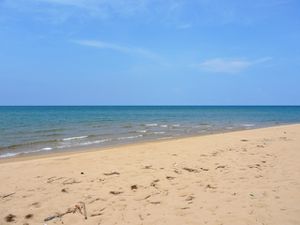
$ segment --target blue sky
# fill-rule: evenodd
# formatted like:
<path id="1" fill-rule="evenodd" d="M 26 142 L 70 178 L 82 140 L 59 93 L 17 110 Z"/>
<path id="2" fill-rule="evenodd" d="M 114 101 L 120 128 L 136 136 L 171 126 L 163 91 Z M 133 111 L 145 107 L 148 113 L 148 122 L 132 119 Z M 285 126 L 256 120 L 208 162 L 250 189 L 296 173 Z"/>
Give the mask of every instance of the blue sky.
<path id="1" fill-rule="evenodd" d="M 159 105 L 163 104 L 176 105 L 215 105 L 300 104 L 300 2 L 296 0 L 140 0 L 0 0 L 0 105 Z"/>

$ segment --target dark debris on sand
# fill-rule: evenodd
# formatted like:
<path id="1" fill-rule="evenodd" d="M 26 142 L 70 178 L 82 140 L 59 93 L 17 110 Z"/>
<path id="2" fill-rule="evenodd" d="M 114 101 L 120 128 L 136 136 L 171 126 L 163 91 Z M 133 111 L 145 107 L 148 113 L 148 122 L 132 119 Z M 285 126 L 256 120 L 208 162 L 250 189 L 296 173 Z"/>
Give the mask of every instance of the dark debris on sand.
<path id="1" fill-rule="evenodd" d="M 11 214 L 10 214 L 6 216 L 5 219 L 6 222 L 14 222 L 16 217 L 15 215 Z"/>
<path id="2" fill-rule="evenodd" d="M 131 190 L 137 190 L 138 188 L 138 186 L 136 185 L 132 185 L 131 188 Z"/>
<path id="3" fill-rule="evenodd" d="M 31 219 L 33 216 L 33 214 L 27 214 L 25 217 L 25 219 Z"/>
<path id="4" fill-rule="evenodd" d="M 117 195 L 118 195 L 124 192 L 119 191 L 110 191 L 110 194 Z"/>
<path id="5" fill-rule="evenodd" d="M 106 173 L 104 173 L 105 176 L 116 175 L 120 175 L 120 173 L 115 171 L 114 172 Z"/>
<path id="6" fill-rule="evenodd" d="M 199 173 L 200 172 L 196 169 L 185 167 L 182 169 L 185 170 L 189 172 Z"/>

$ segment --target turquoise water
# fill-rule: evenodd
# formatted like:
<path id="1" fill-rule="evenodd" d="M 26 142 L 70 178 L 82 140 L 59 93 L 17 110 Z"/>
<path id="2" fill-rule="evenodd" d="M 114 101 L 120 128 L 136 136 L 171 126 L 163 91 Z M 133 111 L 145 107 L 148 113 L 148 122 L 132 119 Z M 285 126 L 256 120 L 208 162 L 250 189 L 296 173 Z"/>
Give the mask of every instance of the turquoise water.
<path id="1" fill-rule="evenodd" d="M 103 146 L 109 146 L 126 143 L 131 143 L 139 141 L 160 139 L 192 135 L 213 133 L 234 130 L 251 129 L 251 128 L 271 126 L 281 124 L 300 123 L 300 107 L 296 106 L 259 106 L 244 107 L 206 106 L 108 106 L 80 106 L 64 107 L 60 106 L 46 107 L 0 107 L 0 108 L 0 158 L 16 156 L 22 154 L 51 151 L 61 151 L 73 149 L 83 149 L 88 147 Z"/>

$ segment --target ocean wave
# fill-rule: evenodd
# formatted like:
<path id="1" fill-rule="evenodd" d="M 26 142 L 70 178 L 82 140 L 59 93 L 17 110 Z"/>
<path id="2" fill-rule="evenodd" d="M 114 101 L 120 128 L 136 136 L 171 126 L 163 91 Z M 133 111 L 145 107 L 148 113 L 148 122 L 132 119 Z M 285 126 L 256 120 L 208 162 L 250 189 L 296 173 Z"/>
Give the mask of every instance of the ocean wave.
<path id="1" fill-rule="evenodd" d="M 159 140 L 165 140 L 175 138 L 171 136 L 167 136 L 169 137 L 163 137 L 157 139 Z"/>
<path id="2" fill-rule="evenodd" d="M 195 128 L 207 128 L 212 127 L 212 125 L 206 124 L 200 124 L 192 127 Z"/>
<path id="3" fill-rule="evenodd" d="M 49 138 L 53 137 L 57 137 L 61 136 L 61 134 L 55 133 L 51 133 L 49 134 L 42 134 L 39 136 L 43 137 L 47 137 Z"/>
<path id="4" fill-rule="evenodd" d="M 161 126 L 159 127 L 166 128 L 169 126 L 164 124 L 163 125 L 159 125 Z"/>
<path id="5" fill-rule="evenodd" d="M 60 145 L 55 148 L 59 149 L 63 149 L 65 148 L 76 147 L 74 145 L 70 144 L 62 144 L 64 145 Z"/>
<path id="6" fill-rule="evenodd" d="M 148 123 L 150 124 L 145 124 L 146 127 L 154 127 L 159 125 L 156 123 Z"/>
<path id="7" fill-rule="evenodd" d="M 79 139 L 83 139 L 89 137 L 87 136 L 78 136 L 76 137 L 71 137 L 62 139 L 63 141 L 67 141 Z"/>
<path id="8" fill-rule="evenodd" d="M 135 135 L 137 136 L 133 136 L 121 137 L 117 138 L 117 140 L 121 140 L 132 139 L 141 137 L 144 135 Z"/>
<path id="9" fill-rule="evenodd" d="M 40 150 L 44 150 L 48 151 L 54 149 L 50 147 L 45 147 Z"/>
<path id="10" fill-rule="evenodd" d="M 153 132 L 153 134 L 165 134 L 167 132 L 161 131 L 156 131 L 158 132 Z"/>
<path id="11" fill-rule="evenodd" d="M 0 150 L 9 149 L 16 149 L 20 147 L 33 146 L 31 145 L 47 144 L 52 143 L 59 142 L 59 140 L 55 139 L 51 140 L 44 140 L 38 141 L 26 142 L 18 144 L 11 145 L 7 146 L 0 147 Z"/>
<path id="12" fill-rule="evenodd" d="M 52 129 L 48 129 L 40 130 L 33 131 L 33 133 L 44 133 L 57 132 L 61 132 L 65 130 L 64 128 L 56 128 Z"/>
<path id="13" fill-rule="evenodd" d="M 0 158 L 4 158 L 13 157 L 21 153 L 3 153 L 5 154 L 2 154 L 1 153 Z"/>
<path id="14" fill-rule="evenodd" d="M 146 133 L 148 131 L 146 130 L 138 130 L 134 132 L 141 133 Z"/>
<path id="15" fill-rule="evenodd" d="M 26 154 L 39 152 L 46 151 L 50 151 L 54 149 L 50 147 L 46 147 L 41 149 L 35 150 L 27 151 L 19 153 L 20 154 Z"/>
<path id="16" fill-rule="evenodd" d="M 254 124 L 242 124 L 242 126 L 247 127 L 252 127 L 256 125 Z"/>
<path id="17" fill-rule="evenodd" d="M 45 151 L 49 151 L 54 149 L 50 147 L 45 147 L 45 148 L 34 150 L 27 151 L 15 153 L 5 153 L 0 155 L 0 158 L 5 158 L 14 157 L 18 155 L 20 155 L 34 153 Z"/>
<path id="18" fill-rule="evenodd" d="M 173 124 L 172 127 L 180 127 L 182 125 L 178 124 Z"/>
<path id="19" fill-rule="evenodd" d="M 90 141 L 82 143 L 81 143 L 78 145 L 83 146 L 95 144 L 98 144 L 103 143 L 109 141 L 111 141 L 111 139 L 103 139 L 101 140 Z"/>
<path id="20" fill-rule="evenodd" d="M 76 144 L 68 142 L 62 144 L 62 145 L 56 147 L 59 149 L 72 148 L 81 146 L 85 146 L 89 145 L 98 144 L 106 142 L 113 140 L 109 138 L 108 139 L 104 139 L 91 141 L 88 141 L 80 143 L 76 143 Z"/>

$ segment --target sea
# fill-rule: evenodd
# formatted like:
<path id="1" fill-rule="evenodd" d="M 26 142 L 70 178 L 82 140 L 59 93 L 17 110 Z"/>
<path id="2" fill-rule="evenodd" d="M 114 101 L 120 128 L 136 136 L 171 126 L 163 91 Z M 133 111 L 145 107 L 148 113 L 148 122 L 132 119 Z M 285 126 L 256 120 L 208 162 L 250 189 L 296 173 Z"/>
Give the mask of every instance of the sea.
<path id="1" fill-rule="evenodd" d="M 0 106 L 0 158 L 4 158 L 34 154 L 40 153 L 82 150 L 98 147 L 109 147 L 118 145 L 149 141 L 208 134 L 250 129 L 287 124 L 300 123 L 300 106 Z"/>

